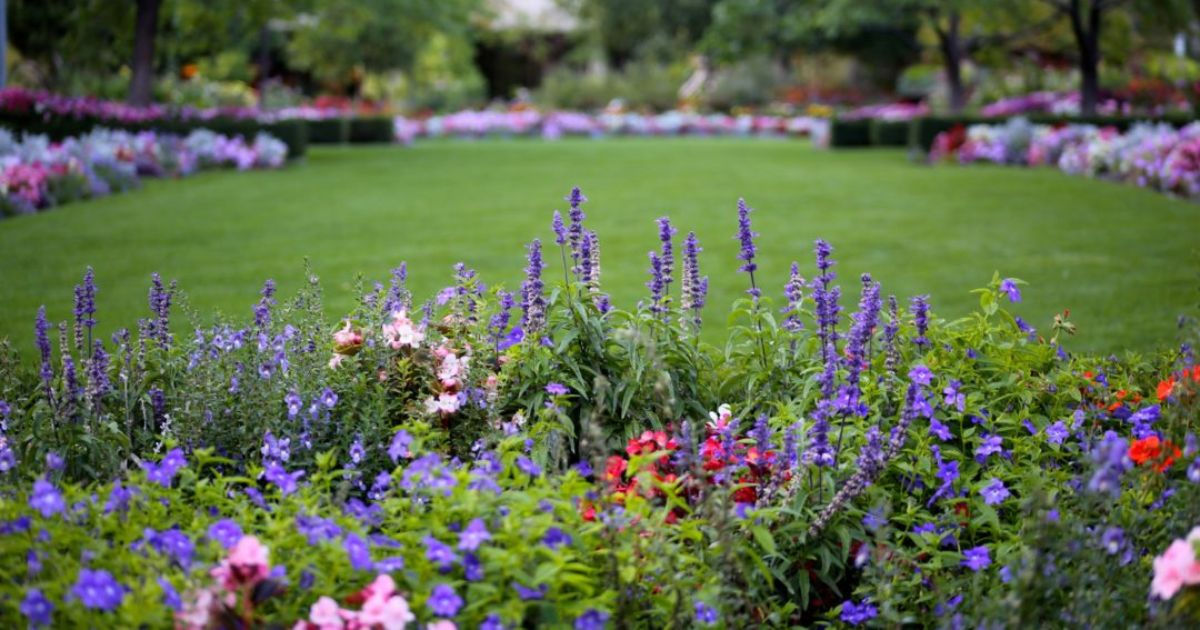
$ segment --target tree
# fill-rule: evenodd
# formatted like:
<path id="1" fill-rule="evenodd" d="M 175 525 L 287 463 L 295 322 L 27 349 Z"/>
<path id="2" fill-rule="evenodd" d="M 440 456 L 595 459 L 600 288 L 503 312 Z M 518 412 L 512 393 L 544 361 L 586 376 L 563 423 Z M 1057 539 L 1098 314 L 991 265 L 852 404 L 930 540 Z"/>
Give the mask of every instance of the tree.
<path id="1" fill-rule="evenodd" d="M 155 60 L 154 51 L 158 28 L 158 14 L 162 0 L 137 0 L 137 6 L 134 31 L 134 46 L 131 66 L 132 72 L 129 95 L 129 102 L 136 105 L 148 105 L 152 100 Z"/>
<path id="2" fill-rule="evenodd" d="M 1100 37 L 1104 13 L 1122 3 L 1124 0 L 1043 0 L 1051 5 L 1069 20 L 1077 48 L 1078 64 L 1081 80 L 1081 113 L 1086 116 L 1094 115 L 1099 97 L 1099 65 L 1101 60 L 1100 45 Z"/>

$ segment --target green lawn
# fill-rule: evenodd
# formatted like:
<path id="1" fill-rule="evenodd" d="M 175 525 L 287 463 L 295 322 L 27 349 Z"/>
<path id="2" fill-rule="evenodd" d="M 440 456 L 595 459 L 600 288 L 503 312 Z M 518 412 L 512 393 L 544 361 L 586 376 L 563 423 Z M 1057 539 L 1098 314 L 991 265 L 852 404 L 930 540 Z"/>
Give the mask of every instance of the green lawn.
<path id="1" fill-rule="evenodd" d="M 410 148 L 313 148 L 306 162 L 278 172 L 205 174 L 182 181 L 152 181 L 138 192 L 61 207 L 43 215 L 0 221 L 0 333 L 29 351 L 36 307 L 46 303 L 53 319 L 70 318 L 72 288 L 88 264 L 97 269 L 99 318 L 105 330 L 131 325 L 146 312 L 146 290 L 152 270 L 180 281 L 192 304 L 206 314 L 215 309 L 246 316 L 264 278 L 275 278 L 286 293 L 300 286 L 305 256 L 323 280 L 330 314 L 350 308 L 356 275 L 382 280 L 402 260 L 409 261 L 411 285 L 420 298 L 444 286 L 457 260 L 478 268 L 485 280 L 516 287 L 523 264 L 523 245 L 535 235 L 550 243 L 549 217 L 572 185 L 580 185 L 592 201 L 584 207 L 603 244 L 603 283 L 618 305 L 632 305 L 645 291 L 646 252 L 657 245 L 654 218 L 669 214 L 683 234 L 695 229 L 703 245 L 702 270 L 713 277 L 707 320 L 723 327 L 730 302 L 746 288 L 745 276 L 736 273 L 735 202 L 742 195 L 751 204 L 761 254 L 760 281 L 771 294 L 779 292 L 793 258 L 811 275 L 813 239 L 832 241 L 849 312 L 857 298 L 857 275 L 868 270 L 905 301 L 915 293 L 931 293 L 934 311 L 945 318 L 962 315 L 975 303 L 968 291 L 989 281 L 993 270 L 1031 282 L 1017 311 L 1041 330 L 1055 311 L 1069 307 L 1081 333 L 1071 343 L 1077 349 L 1145 348 L 1173 341 L 1177 315 L 1195 314 L 1200 280 L 1200 207 L 1127 186 L 1066 176 L 1050 169 L 927 167 L 910 164 L 900 150 L 819 151 L 797 141 L 624 139 L 620 140 L 425 142 Z M 548 256 L 550 278 L 558 277 L 557 255 Z"/>

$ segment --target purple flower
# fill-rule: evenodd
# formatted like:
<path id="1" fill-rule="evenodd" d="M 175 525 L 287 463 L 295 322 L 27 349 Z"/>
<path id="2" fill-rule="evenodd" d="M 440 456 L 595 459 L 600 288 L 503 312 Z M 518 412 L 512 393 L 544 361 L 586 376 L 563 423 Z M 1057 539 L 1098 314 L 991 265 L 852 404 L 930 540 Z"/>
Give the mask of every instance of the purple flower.
<path id="1" fill-rule="evenodd" d="M 982 465 L 991 455 L 1002 452 L 1002 438 L 997 435 L 987 435 L 985 434 L 980 445 L 976 447 L 974 454 L 975 460 Z"/>
<path id="2" fill-rule="evenodd" d="M 235 521 L 228 519 L 223 519 L 212 524 L 208 529 L 208 537 L 216 542 L 226 549 L 232 548 L 243 536 L 243 531 Z"/>
<path id="3" fill-rule="evenodd" d="M 715 625 L 720 620 L 719 615 L 717 610 L 701 601 L 697 600 L 694 605 L 695 615 L 695 619 L 698 624 L 705 625 Z"/>
<path id="4" fill-rule="evenodd" d="M 464 602 L 457 594 L 452 586 L 445 584 L 439 584 L 433 588 L 427 603 L 431 611 L 436 615 L 447 617 L 452 617 L 457 614 Z"/>
<path id="5" fill-rule="evenodd" d="M 412 453 L 410 449 L 413 439 L 411 435 L 406 431 L 402 429 L 396 432 L 392 439 L 387 452 L 389 456 L 393 461 L 398 463 L 400 458 L 412 457 Z"/>
<path id="6" fill-rule="evenodd" d="M 930 418 L 930 422 L 929 433 L 937 437 L 942 441 L 946 441 L 952 439 L 952 433 L 948 427 L 935 418 Z"/>
<path id="7" fill-rule="evenodd" d="M 541 329 L 544 323 L 545 313 L 545 299 L 543 293 L 541 242 L 535 238 L 529 245 L 525 279 L 521 287 L 522 303 L 522 314 L 521 327 L 525 334 L 532 335 Z"/>
<path id="8" fill-rule="evenodd" d="M 517 456 L 516 463 L 518 469 L 532 477 L 539 477 L 542 473 L 542 469 L 530 459 L 523 455 Z"/>
<path id="9" fill-rule="evenodd" d="M 664 293 L 669 293 L 669 284 L 673 281 L 674 259 L 672 238 L 678 231 L 672 226 L 669 217 L 662 217 L 656 220 L 659 226 L 659 238 L 661 245 L 660 253 L 662 277 L 664 285 Z"/>
<path id="10" fill-rule="evenodd" d="M 882 509 L 875 508 L 868 511 L 864 516 L 862 520 L 862 523 L 865 528 L 873 532 L 887 524 L 887 519 L 883 517 Z"/>
<path id="11" fill-rule="evenodd" d="M 345 537 L 343 546 L 351 565 L 352 569 L 356 571 L 368 571 L 372 569 L 373 565 L 370 555 L 370 550 L 366 540 L 356 534 L 350 534 Z"/>
<path id="12" fill-rule="evenodd" d="M 1000 283 L 999 290 L 1007 295 L 1010 302 L 1017 303 L 1021 302 L 1021 294 L 1014 278 L 1006 278 Z"/>
<path id="13" fill-rule="evenodd" d="M 126 589 L 106 570 L 92 570 L 84 568 L 80 570 L 77 580 L 71 590 L 71 594 L 79 600 L 88 609 L 110 611 L 115 609 L 122 603 Z"/>
<path id="14" fill-rule="evenodd" d="M 574 620 L 574 630 L 605 630 L 609 617 L 608 613 L 593 609 L 589 609 Z"/>
<path id="15" fill-rule="evenodd" d="M 667 286 L 667 280 L 664 274 L 663 260 L 658 252 L 650 251 L 648 255 L 650 262 L 650 266 L 649 271 L 652 278 L 645 284 L 651 291 L 650 310 L 653 313 L 663 313 L 668 310 L 665 304 L 665 294 Z"/>
<path id="16" fill-rule="evenodd" d="M 921 386 L 928 386 L 932 382 L 933 374 L 926 366 L 919 364 L 910 369 L 908 376 L 911 382 Z"/>
<path id="17" fill-rule="evenodd" d="M 864 600 L 859 604 L 855 604 L 852 600 L 848 600 L 843 603 L 840 620 L 852 626 L 858 626 L 876 617 L 878 614 L 876 607 L 870 604 L 868 600 Z"/>
<path id="18" fill-rule="evenodd" d="M 462 551 L 474 551 L 484 542 L 492 539 L 492 537 L 483 520 L 475 517 L 459 535 L 460 540 L 457 548 Z"/>
<path id="19" fill-rule="evenodd" d="M 52 397 L 51 390 L 54 373 L 51 361 L 51 346 L 48 335 L 49 325 L 47 319 L 45 306 L 41 306 L 38 311 L 35 322 L 35 334 L 36 342 L 41 358 L 41 367 L 39 375 L 42 381 L 44 394 L 48 400 Z"/>
<path id="20" fill-rule="evenodd" d="M 951 380 L 948 386 L 943 390 L 944 398 L 944 403 L 948 406 L 953 406 L 957 411 L 961 413 L 965 411 L 965 395 L 960 392 L 962 384 L 959 380 Z"/>
<path id="21" fill-rule="evenodd" d="M 740 243 L 740 250 L 737 258 L 744 263 L 739 267 L 739 271 L 751 274 L 758 268 L 754 261 L 756 253 L 754 239 L 757 235 L 751 228 L 750 214 L 752 210 L 746 203 L 744 199 L 739 199 L 737 203 L 738 223 L 737 239 Z"/>
<path id="22" fill-rule="evenodd" d="M 556 549 L 559 547 L 572 544 L 572 537 L 561 529 L 557 527 L 553 526 L 548 528 L 542 539 L 542 544 L 551 549 Z"/>
<path id="23" fill-rule="evenodd" d="M 1101 545 L 1109 555 L 1114 555 L 1119 552 L 1124 545 L 1125 541 L 1125 535 L 1123 529 L 1113 526 L 1106 528 L 1101 537 Z"/>
<path id="24" fill-rule="evenodd" d="M 449 546 L 430 535 L 423 537 L 422 541 L 426 548 L 426 559 L 439 566 L 440 570 L 444 571 L 448 570 L 454 563 L 458 561 L 458 557 Z"/>
<path id="25" fill-rule="evenodd" d="M 29 507 L 40 513 L 43 518 L 49 518 L 64 511 L 66 507 L 62 494 L 51 482 L 43 478 L 39 478 L 34 482 L 32 492 L 28 501 Z"/>
<path id="26" fill-rule="evenodd" d="M 183 606 L 182 598 L 172 584 L 166 577 L 161 576 L 157 578 L 157 582 L 163 592 L 162 601 L 165 606 L 172 610 L 177 611 L 182 610 Z"/>
<path id="27" fill-rule="evenodd" d="M 568 240 L 572 254 L 573 265 L 572 272 L 577 276 L 581 275 L 581 265 L 583 225 L 586 216 L 581 207 L 587 200 L 578 187 L 574 187 L 565 199 L 571 205 L 568 214 L 571 223 L 568 230 Z"/>
<path id="28" fill-rule="evenodd" d="M 932 449 L 935 456 L 938 468 L 936 477 L 943 482 L 938 489 L 928 502 L 927 505 L 931 505 L 940 498 L 954 495 L 953 483 L 960 477 L 959 469 L 959 462 L 955 460 L 944 461 L 941 456 L 940 449 L 935 446 Z"/>
<path id="29" fill-rule="evenodd" d="M 298 481 L 306 472 L 302 470 L 298 470 L 292 473 L 288 473 L 284 467 L 277 463 L 272 462 L 267 468 L 265 472 L 265 477 L 267 481 L 277 486 L 285 497 L 298 490 Z"/>
<path id="30" fill-rule="evenodd" d="M 155 532 L 151 529 L 146 529 L 147 540 L 156 551 L 172 558 L 182 567 L 186 569 L 191 565 L 194 555 L 194 544 L 188 536 L 177 529 L 169 529 L 162 532 Z"/>
<path id="31" fill-rule="evenodd" d="M 1045 432 L 1047 437 L 1047 441 L 1052 444 L 1062 444 L 1070 434 L 1068 429 L 1063 421 L 1058 421 L 1046 427 Z"/>
<path id="32" fill-rule="evenodd" d="M 553 211 L 552 225 L 552 229 L 555 234 L 555 243 L 561 246 L 565 245 L 567 241 L 567 233 L 562 216 L 558 210 Z"/>
<path id="33" fill-rule="evenodd" d="M 992 562 L 989 553 L 989 549 L 985 545 L 969 549 L 964 552 L 964 559 L 961 566 L 967 567 L 976 573 L 990 566 Z"/>
<path id="34" fill-rule="evenodd" d="M 1197 457 L 1191 464 L 1187 470 L 1187 478 L 1193 483 L 1200 483 L 1200 457 Z"/>
<path id="35" fill-rule="evenodd" d="M 548 591 L 549 587 L 546 583 L 540 584 L 536 589 L 526 587 L 516 581 L 512 581 L 512 586 L 517 593 L 520 600 L 525 601 L 534 601 L 543 599 Z"/>
<path id="36" fill-rule="evenodd" d="M 984 497 L 984 502 L 988 505 L 996 505 L 1001 503 L 1008 498 L 1011 494 L 1000 479 L 993 477 L 988 484 L 981 489 L 980 494 Z"/>
<path id="37" fill-rule="evenodd" d="M 270 327 L 271 319 L 271 309 L 275 302 L 273 298 L 275 291 L 275 284 L 273 280 L 269 279 L 264 282 L 261 292 L 261 298 L 254 308 L 255 325 L 258 329 L 265 330 Z"/>
<path id="38" fill-rule="evenodd" d="M 911 310 L 918 335 L 913 341 L 917 346 L 921 347 L 928 346 L 930 342 L 927 338 L 929 308 L 928 297 L 924 295 L 919 295 L 912 298 L 911 303 Z"/>
<path id="39" fill-rule="evenodd" d="M 52 617 L 55 606 L 38 588 L 29 588 L 19 607 L 19 611 L 27 618 L 31 627 L 46 626 L 51 625 Z"/>
<path id="40" fill-rule="evenodd" d="M 693 312 L 692 321 L 698 326 L 700 321 L 699 312 L 705 304 L 707 289 L 707 277 L 701 279 L 699 274 L 698 253 L 702 250 L 694 232 L 689 232 L 684 242 L 683 267 L 681 278 L 681 310 Z"/>
<path id="41" fill-rule="evenodd" d="M 325 387 L 320 397 L 320 403 L 330 410 L 338 403 L 338 396 L 331 388 Z"/>
<path id="42" fill-rule="evenodd" d="M 332 540 L 342 534 L 342 528 L 332 520 L 316 516 L 301 514 L 295 518 L 296 529 L 305 536 L 309 545 L 314 546 L 322 542 Z"/>
<path id="43" fill-rule="evenodd" d="M 570 390 L 562 384 L 555 382 L 545 385 L 545 391 L 549 394 L 553 396 L 567 395 Z"/>

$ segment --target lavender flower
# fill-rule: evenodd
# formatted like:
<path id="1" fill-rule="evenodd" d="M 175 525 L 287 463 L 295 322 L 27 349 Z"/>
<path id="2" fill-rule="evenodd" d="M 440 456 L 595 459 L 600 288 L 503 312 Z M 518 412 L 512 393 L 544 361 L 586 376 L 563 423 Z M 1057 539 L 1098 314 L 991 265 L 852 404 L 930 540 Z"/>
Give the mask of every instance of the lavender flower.
<path id="1" fill-rule="evenodd" d="M 699 245 L 695 232 L 689 232 L 685 239 L 682 263 L 681 284 L 681 310 L 685 312 L 691 311 L 691 321 L 698 327 L 700 323 L 700 311 L 703 307 L 706 299 L 707 287 L 707 278 L 701 279 L 699 274 L 698 257 L 699 252 L 703 251 Z"/>
<path id="2" fill-rule="evenodd" d="M 84 341 L 84 329 L 87 328 L 87 334 L 89 341 L 96 323 L 94 316 L 96 311 L 95 304 L 96 287 L 94 281 L 94 271 L 90 266 L 86 268 L 82 285 L 75 286 L 75 302 L 74 306 L 75 326 L 75 346 L 81 351 L 85 348 Z"/>
<path id="3" fill-rule="evenodd" d="M 1016 280 L 1012 278 L 1006 278 L 1000 283 L 999 288 L 1000 291 L 1006 294 L 1010 302 L 1017 303 L 1021 302 L 1022 298 L 1020 291 L 1016 283 Z"/>
<path id="4" fill-rule="evenodd" d="M 109 392 L 111 387 L 107 372 L 109 362 L 109 358 L 100 340 L 95 340 L 92 358 L 88 365 L 88 381 L 87 396 L 93 408 L 98 408 L 100 400 Z"/>
<path id="5" fill-rule="evenodd" d="M 388 454 L 392 461 L 398 463 L 399 459 L 403 457 L 411 457 L 412 455 L 410 448 L 413 441 L 412 436 L 406 431 L 401 428 L 393 437 L 388 449 Z"/>
<path id="6" fill-rule="evenodd" d="M 608 624 L 609 614 L 595 609 L 589 609 L 575 619 L 573 626 L 574 630 L 605 630 Z"/>
<path id="7" fill-rule="evenodd" d="M 876 607 L 870 604 L 868 600 L 864 600 L 860 604 L 856 604 L 851 600 L 846 600 L 843 604 L 840 616 L 840 620 L 852 626 L 862 625 L 879 615 Z"/>
<path id="8" fill-rule="evenodd" d="M 36 342 L 41 358 L 41 367 L 39 375 L 42 381 L 44 393 L 48 401 L 52 401 L 52 393 L 51 389 L 54 376 L 53 368 L 51 362 L 51 347 L 48 335 L 49 325 L 47 319 L 45 305 L 39 308 L 35 322 L 35 334 Z"/>
<path id="9" fill-rule="evenodd" d="M 929 433 L 937 437 L 943 442 L 952 439 L 952 433 L 948 427 L 935 418 L 930 418 L 930 422 Z"/>
<path id="10" fill-rule="evenodd" d="M 555 234 L 555 243 L 563 247 L 567 242 L 567 231 L 562 216 L 558 210 L 553 211 L 552 225 L 552 229 Z"/>
<path id="11" fill-rule="evenodd" d="M 803 323 L 800 317 L 800 309 L 803 298 L 803 290 L 806 284 L 804 279 L 800 274 L 799 263 L 792 261 L 789 279 L 784 288 L 784 293 L 787 305 L 782 311 L 788 315 L 783 323 L 784 330 L 795 333 L 803 329 Z"/>
<path id="12" fill-rule="evenodd" d="M 672 238 L 678 231 L 672 226 L 669 217 L 662 217 L 657 220 L 659 227 L 659 238 L 661 245 L 660 255 L 662 275 L 664 286 L 664 295 L 669 295 L 669 286 L 673 280 L 674 263 L 673 244 Z"/>
<path id="13" fill-rule="evenodd" d="M 374 565 L 370 556 L 370 550 L 367 541 L 357 534 L 350 534 L 345 537 L 343 546 L 353 570 L 358 571 L 370 571 Z"/>
<path id="14" fill-rule="evenodd" d="M 462 551 L 475 551 L 482 543 L 492 539 L 491 535 L 482 519 L 474 518 L 468 525 L 459 535 L 460 539 L 457 548 Z"/>
<path id="15" fill-rule="evenodd" d="M 651 313 L 665 313 L 668 308 L 665 303 L 666 280 L 664 276 L 662 260 L 658 252 L 650 251 L 648 255 L 650 262 L 649 270 L 651 278 L 646 284 L 651 293 L 650 308 Z"/>
<path id="16" fill-rule="evenodd" d="M 1054 444 L 1061 444 L 1069 437 L 1070 433 L 1068 429 L 1063 421 L 1058 421 L 1046 427 L 1045 431 L 1047 438 L 1047 442 Z"/>
<path id="17" fill-rule="evenodd" d="M 884 343 L 885 369 L 890 377 L 894 377 L 899 364 L 900 358 L 896 343 L 896 339 L 900 323 L 897 300 L 895 295 L 889 295 L 888 304 L 889 321 L 884 328 Z"/>
<path id="18" fill-rule="evenodd" d="M 153 316 L 148 325 L 148 336 L 153 339 L 163 348 L 170 348 L 173 338 L 170 332 L 170 311 L 172 299 L 177 288 L 176 282 L 172 281 L 169 289 L 164 288 L 161 277 L 158 273 L 151 273 L 152 282 L 148 297 L 149 306 Z"/>
<path id="19" fill-rule="evenodd" d="M 1002 453 L 1002 438 L 996 434 L 989 435 L 985 434 L 980 445 L 976 447 L 974 454 L 975 460 L 982 465 L 992 454 Z"/>
<path id="20" fill-rule="evenodd" d="M 422 541 L 426 548 L 426 559 L 438 566 L 443 572 L 449 570 L 453 564 L 458 561 L 458 557 L 453 551 L 450 546 L 443 543 L 433 536 L 429 535 L 424 537 Z"/>
<path id="21" fill-rule="evenodd" d="M 511 318 L 511 310 L 514 305 L 514 293 L 502 290 L 497 293 L 499 310 L 489 319 L 489 329 L 494 345 L 498 353 L 501 342 L 504 337 L 509 325 Z"/>
<path id="22" fill-rule="evenodd" d="M 1109 555 L 1114 555 L 1119 552 L 1125 543 L 1125 533 L 1121 528 L 1113 526 L 1106 528 L 1101 537 L 1101 545 Z"/>
<path id="23" fill-rule="evenodd" d="M 267 466 L 265 473 L 265 479 L 270 483 L 276 485 L 284 496 L 290 495 L 298 489 L 298 484 L 299 480 L 306 472 L 302 470 L 298 470 L 292 473 L 288 473 L 284 467 L 274 462 Z"/>
<path id="24" fill-rule="evenodd" d="M 571 205 L 568 214 L 571 223 L 568 230 L 568 237 L 573 263 L 572 271 L 578 278 L 581 274 L 581 244 L 583 233 L 583 223 L 586 217 L 580 206 L 588 200 L 578 187 L 574 187 L 565 199 Z"/>
<path id="25" fill-rule="evenodd" d="M 697 600 L 694 605 L 695 614 L 694 617 L 697 624 L 704 625 L 714 625 L 719 622 L 720 618 L 717 610 L 701 601 Z"/>
<path id="26" fill-rule="evenodd" d="M 66 506 L 62 493 L 50 482 L 42 477 L 34 481 L 32 492 L 28 501 L 30 508 L 40 513 L 43 518 L 49 518 L 64 511 Z"/>
<path id="27" fill-rule="evenodd" d="M 541 243 L 539 239 L 534 239 L 530 244 L 528 250 L 528 263 L 525 269 L 526 278 L 522 285 L 522 309 L 523 313 L 521 322 L 522 328 L 527 336 L 534 336 L 543 326 L 545 322 L 545 299 L 543 293 Z"/>

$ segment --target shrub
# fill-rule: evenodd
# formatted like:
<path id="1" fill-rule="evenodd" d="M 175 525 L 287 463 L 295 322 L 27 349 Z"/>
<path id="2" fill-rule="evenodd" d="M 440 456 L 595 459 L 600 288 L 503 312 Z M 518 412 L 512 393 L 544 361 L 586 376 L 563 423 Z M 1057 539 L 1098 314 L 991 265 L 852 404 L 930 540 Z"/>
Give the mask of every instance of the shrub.
<path id="1" fill-rule="evenodd" d="M 872 121 L 867 119 L 850 121 L 835 119 L 830 124 L 830 137 L 829 144 L 830 148 L 847 147 L 862 147 L 871 145 L 871 135 Z"/>
<path id="2" fill-rule="evenodd" d="M 389 117 L 356 117 L 349 120 L 349 143 L 390 143 L 394 141 L 393 119 Z"/>
<path id="3" fill-rule="evenodd" d="M 874 146 L 905 147 L 908 143 L 910 121 L 888 121 L 877 119 L 872 119 L 870 125 L 870 143 Z"/>

